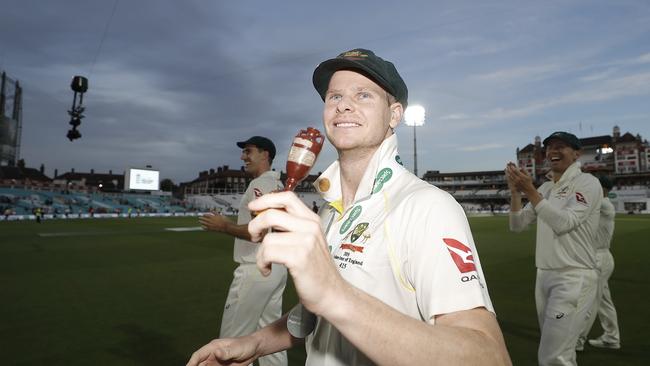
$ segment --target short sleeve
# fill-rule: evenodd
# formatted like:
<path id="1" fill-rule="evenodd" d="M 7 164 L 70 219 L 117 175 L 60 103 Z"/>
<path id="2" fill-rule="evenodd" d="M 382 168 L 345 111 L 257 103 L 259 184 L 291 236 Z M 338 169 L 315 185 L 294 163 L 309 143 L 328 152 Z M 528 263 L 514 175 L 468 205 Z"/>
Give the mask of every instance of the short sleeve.
<path id="1" fill-rule="evenodd" d="M 403 211 L 411 210 L 411 218 L 406 221 L 401 242 L 402 250 L 406 255 L 406 276 L 415 290 L 419 309 L 424 319 L 429 319 L 436 315 L 482 307 L 493 311 L 477 251 L 465 213 L 457 202 L 445 192 L 419 192 L 405 202 Z"/>

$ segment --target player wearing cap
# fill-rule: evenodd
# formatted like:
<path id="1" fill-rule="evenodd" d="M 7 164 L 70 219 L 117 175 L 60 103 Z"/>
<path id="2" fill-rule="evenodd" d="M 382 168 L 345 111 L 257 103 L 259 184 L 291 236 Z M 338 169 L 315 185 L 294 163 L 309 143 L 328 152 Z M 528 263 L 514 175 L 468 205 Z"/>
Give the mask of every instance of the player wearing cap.
<path id="1" fill-rule="evenodd" d="M 584 342 L 595 320 L 597 315 L 604 333 L 596 339 L 590 339 L 589 344 L 598 348 L 620 349 L 620 336 L 617 318 L 617 314 L 611 296 L 608 281 L 614 269 L 614 259 L 609 249 L 614 231 L 615 223 L 615 209 L 608 197 L 608 193 L 612 189 L 613 185 L 610 179 L 605 176 L 600 176 L 599 180 L 603 190 L 603 198 L 600 211 L 600 220 L 596 238 L 597 248 L 596 254 L 599 271 L 597 297 L 592 307 L 587 322 L 575 349 L 581 352 L 584 348 Z"/>
<path id="2" fill-rule="evenodd" d="M 591 175 L 581 172 L 578 160 L 581 149 L 580 141 L 575 135 L 565 132 L 555 132 L 543 141 L 546 151 L 546 158 L 550 165 L 549 180 L 536 189 L 529 174 L 512 163 L 507 164 L 505 171 L 511 195 L 510 230 L 521 231 L 536 220 L 537 226 L 535 262 L 537 269 L 535 297 L 541 336 L 538 352 L 539 365 L 577 365 L 575 347 L 587 314 L 595 298 L 597 277 L 595 246 L 595 238 L 598 227 L 602 194 L 602 190 L 597 179 Z M 522 191 L 529 201 L 522 210 Z"/>
<path id="3" fill-rule="evenodd" d="M 247 206 L 250 202 L 263 195 L 283 188 L 280 178 L 280 173 L 270 170 L 276 151 L 273 142 L 266 137 L 254 136 L 247 140 L 236 143 L 242 150 L 241 159 L 244 163 L 245 170 L 254 177 L 247 188 L 241 200 L 236 224 L 224 216 L 216 214 L 203 215 L 199 220 L 204 229 L 228 234 L 235 237 L 234 248 L 234 260 L 239 264 L 235 271 L 223 312 L 220 334 L 220 338 L 244 336 L 279 319 L 282 314 L 282 297 L 287 277 L 286 267 L 276 263 L 270 276 L 262 276 L 256 265 L 256 255 L 259 245 L 250 241 L 251 237 L 248 231 L 248 224 L 251 220 L 251 212 Z M 286 352 L 279 352 L 259 359 L 260 366 L 273 365 L 287 365 Z"/>
<path id="4" fill-rule="evenodd" d="M 393 132 L 400 122 L 407 102 L 407 87 L 393 65 L 365 49 L 355 49 L 319 64 L 313 75 L 314 86 L 324 100 L 323 121 L 329 140 L 337 150 L 339 158 L 316 180 L 317 189 L 329 204 L 322 208 L 320 218 L 290 192 L 267 195 L 249 204 L 251 209 L 268 209 L 249 224 L 253 240 L 263 239 L 258 256 L 258 267 L 267 274 L 269 263 L 283 263 L 289 269 L 302 305 L 318 316 L 316 327 L 306 341 L 307 365 L 395 365 L 454 364 L 508 365 L 510 361 L 491 303 L 470 229 L 463 211 L 450 195 L 422 181 L 401 166 L 397 150 L 397 139 Z M 247 364 L 259 357 L 303 342 L 290 334 L 286 315 L 279 321 L 247 337 L 215 340 L 194 353 L 188 364 Z M 266 230 L 273 227 L 282 231 L 263 235 Z"/>

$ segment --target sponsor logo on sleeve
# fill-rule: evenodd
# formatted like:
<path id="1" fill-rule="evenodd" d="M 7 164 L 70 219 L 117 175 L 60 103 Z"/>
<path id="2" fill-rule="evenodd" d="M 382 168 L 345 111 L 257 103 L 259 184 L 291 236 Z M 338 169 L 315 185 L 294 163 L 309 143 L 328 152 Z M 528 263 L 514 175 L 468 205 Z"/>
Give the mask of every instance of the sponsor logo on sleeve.
<path id="1" fill-rule="evenodd" d="M 263 195 L 262 191 L 258 188 L 254 188 L 253 191 L 255 198 L 258 198 L 262 196 Z"/>
<path id="2" fill-rule="evenodd" d="M 586 199 L 582 193 L 578 192 L 575 193 L 576 197 L 576 201 L 585 205 L 587 205 L 588 204 L 586 200 Z"/>
<path id="3" fill-rule="evenodd" d="M 464 244 L 454 239 L 450 238 L 443 238 L 452 259 L 461 273 L 466 273 L 476 271 L 476 267 L 474 261 L 473 254 L 470 248 Z"/>

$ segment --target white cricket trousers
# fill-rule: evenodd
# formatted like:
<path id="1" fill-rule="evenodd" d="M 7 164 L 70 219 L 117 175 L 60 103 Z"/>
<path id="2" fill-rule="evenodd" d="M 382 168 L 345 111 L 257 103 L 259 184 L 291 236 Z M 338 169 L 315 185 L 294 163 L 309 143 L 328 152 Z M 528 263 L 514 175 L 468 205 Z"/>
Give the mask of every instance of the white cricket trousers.
<path id="1" fill-rule="evenodd" d="M 238 266 L 235 270 L 224 309 L 219 338 L 235 337 L 247 335 L 279 319 L 282 315 L 282 295 L 287 281 L 287 269 L 283 265 L 273 264 L 271 274 L 267 277 L 263 277 L 256 265 L 246 263 Z M 258 361 L 261 366 L 287 366 L 287 355 L 284 351 L 261 357 Z"/>
<path id="2" fill-rule="evenodd" d="M 575 348 L 577 340 L 583 328 L 586 317 L 596 297 L 597 289 L 598 272 L 593 269 L 568 268 L 559 270 L 551 270 L 537 269 L 535 297 L 541 336 L 538 352 L 538 363 L 542 366 L 554 366 L 577 365 Z"/>
<path id="3" fill-rule="evenodd" d="M 600 270 L 598 282 L 598 291 L 596 300 L 592 307 L 584 329 L 581 336 L 586 339 L 595 321 L 597 315 L 604 333 L 600 338 L 607 343 L 620 344 L 620 336 L 617 318 L 617 313 L 613 303 L 608 283 L 608 281 L 612 274 L 614 269 L 614 259 L 609 249 L 599 249 L 597 252 L 597 263 Z"/>

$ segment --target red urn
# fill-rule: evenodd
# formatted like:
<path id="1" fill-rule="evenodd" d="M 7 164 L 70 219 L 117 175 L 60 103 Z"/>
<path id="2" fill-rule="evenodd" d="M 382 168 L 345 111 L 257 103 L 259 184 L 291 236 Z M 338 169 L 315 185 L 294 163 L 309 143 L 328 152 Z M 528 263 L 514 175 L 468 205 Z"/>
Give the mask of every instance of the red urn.
<path id="1" fill-rule="evenodd" d="M 301 130 L 295 137 L 289 152 L 288 159 L 286 165 L 287 177 L 285 187 L 285 191 L 293 191 L 300 182 L 307 177 L 308 173 L 315 163 L 324 143 L 324 138 L 318 129 L 309 127 L 305 130 Z"/>

